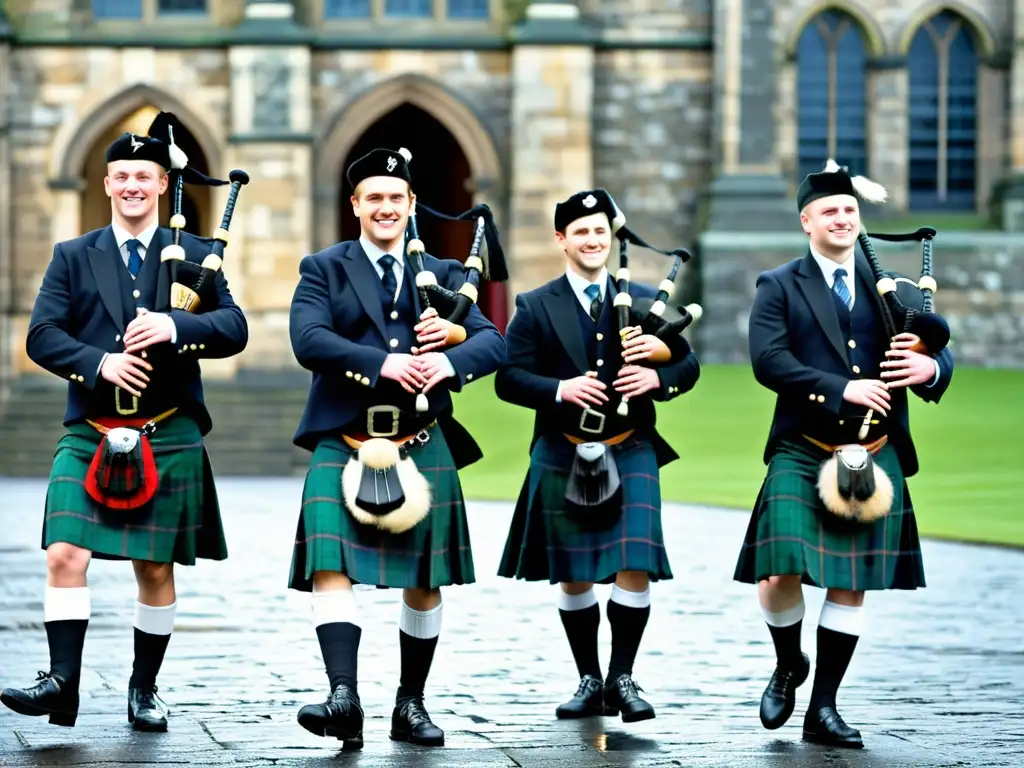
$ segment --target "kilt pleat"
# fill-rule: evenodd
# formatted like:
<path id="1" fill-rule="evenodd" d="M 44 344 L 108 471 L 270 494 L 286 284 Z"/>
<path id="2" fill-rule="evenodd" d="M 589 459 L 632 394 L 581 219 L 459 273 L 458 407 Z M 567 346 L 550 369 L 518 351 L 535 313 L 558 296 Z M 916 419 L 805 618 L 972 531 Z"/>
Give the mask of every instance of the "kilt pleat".
<path id="1" fill-rule="evenodd" d="M 772 575 L 801 575 L 803 583 L 813 586 L 858 591 L 920 588 L 925 586 L 924 568 L 917 525 L 908 488 L 894 447 L 888 443 L 873 457 L 876 464 L 887 473 L 893 483 L 894 499 L 890 513 L 872 523 L 866 524 L 843 520 L 828 512 L 819 497 L 816 485 L 820 466 L 831 454 L 807 442 L 781 441 L 769 463 L 766 477 L 754 506 L 734 573 L 734 580 L 754 584 Z"/>
<path id="2" fill-rule="evenodd" d="M 574 445 L 563 438 L 543 436 L 536 442 L 498 571 L 500 576 L 531 581 L 612 583 L 619 571 L 644 571 L 651 581 L 668 580 L 673 577 L 665 546 L 662 526 L 659 470 L 654 449 L 648 440 L 632 436 L 611 449 L 619 470 L 622 487 L 622 511 L 613 524 L 597 530 L 582 526 L 566 515 L 564 499 L 575 449 Z"/>
<path id="3" fill-rule="evenodd" d="M 68 543 L 90 550 L 97 559 L 127 559 L 193 565 L 197 559 L 224 560 L 228 554 L 212 470 L 199 428 L 193 420 L 183 416 L 176 416 L 158 424 L 150 439 L 159 478 L 159 486 L 155 496 L 148 504 L 133 510 L 112 510 L 98 504 L 87 494 L 85 482 L 90 462 L 102 438 L 100 433 L 87 424 L 72 424 L 57 445 L 47 490 L 41 545 L 43 550 L 55 543 Z"/>
<path id="4" fill-rule="evenodd" d="M 432 501 L 427 517 L 411 529 L 400 534 L 389 533 L 357 521 L 346 508 L 342 496 L 341 473 L 354 451 L 339 438 L 322 439 L 312 454 L 305 480 L 288 584 L 290 589 L 311 592 L 313 574 L 319 570 L 345 573 L 353 583 L 398 588 L 429 588 L 474 583 L 475 575 L 469 531 L 461 485 L 453 458 L 441 429 L 435 425 L 428 430 L 431 439 L 411 448 L 408 454 L 430 485 Z"/>

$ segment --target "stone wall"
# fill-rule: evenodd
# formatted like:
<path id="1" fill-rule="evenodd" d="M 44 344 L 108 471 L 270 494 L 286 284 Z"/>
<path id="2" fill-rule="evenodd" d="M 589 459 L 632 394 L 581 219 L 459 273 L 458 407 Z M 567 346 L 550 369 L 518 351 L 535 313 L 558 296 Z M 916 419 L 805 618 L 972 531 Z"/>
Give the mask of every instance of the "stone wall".
<path id="1" fill-rule="evenodd" d="M 607 38 L 618 40 L 636 38 L 647 39 L 677 35 L 681 32 L 711 32 L 713 0 L 581 0 L 580 8 L 585 17 L 605 28 Z"/>
<path id="2" fill-rule="evenodd" d="M 694 246 L 701 225 L 697 219 L 700 193 L 710 181 L 713 161 L 711 136 L 713 103 L 712 62 L 710 53 L 685 51 L 650 51 L 618 50 L 602 52 L 596 58 L 594 81 L 594 120 L 593 141 L 594 183 L 609 190 L 626 215 L 628 226 L 651 244 L 663 248 Z M 666 276 L 666 258 L 647 250 L 633 249 L 630 262 L 635 279 L 656 283 Z"/>
<path id="3" fill-rule="evenodd" d="M 934 242 L 934 275 L 939 287 L 933 307 L 949 321 L 952 335 L 951 345 L 959 365 L 1004 368 L 1024 368 L 1024 239 L 998 232 L 960 234 L 941 232 Z M 695 333 L 700 358 L 707 363 L 748 363 L 748 320 L 758 274 L 806 253 L 806 238 L 800 235 L 706 233 L 703 239 L 701 268 L 704 293 L 704 315 Z M 874 242 L 882 266 L 916 279 L 921 272 L 921 245 Z"/>

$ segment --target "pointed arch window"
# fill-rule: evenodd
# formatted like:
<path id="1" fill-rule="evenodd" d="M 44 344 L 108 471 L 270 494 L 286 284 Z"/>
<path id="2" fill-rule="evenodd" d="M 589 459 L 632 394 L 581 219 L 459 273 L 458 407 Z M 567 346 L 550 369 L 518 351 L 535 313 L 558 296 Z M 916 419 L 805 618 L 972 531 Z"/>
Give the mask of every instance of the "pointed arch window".
<path id="1" fill-rule="evenodd" d="M 810 20 L 801 34 L 797 49 L 797 109 L 798 179 L 811 172 L 820 171 L 825 161 L 830 157 L 849 167 L 851 174 L 867 174 L 868 159 L 866 135 L 866 46 L 862 30 L 850 15 L 833 9 L 819 14 Z"/>
<path id="2" fill-rule="evenodd" d="M 973 210 L 976 198 L 977 78 L 979 59 L 969 25 L 956 13 L 944 11 L 925 22 L 915 34 L 909 52 L 909 151 L 910 155 L 909 202 L 911 208 L 939 210 Z"/>

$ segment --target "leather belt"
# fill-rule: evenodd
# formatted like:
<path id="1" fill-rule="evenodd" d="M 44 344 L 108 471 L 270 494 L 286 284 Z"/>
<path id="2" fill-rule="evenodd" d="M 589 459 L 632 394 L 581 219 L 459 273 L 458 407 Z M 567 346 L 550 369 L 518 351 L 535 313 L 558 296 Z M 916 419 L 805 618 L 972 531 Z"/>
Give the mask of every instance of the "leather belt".
<path id="1" fill-rule="evenodd" d="M 884 435 L 873 442 L 860 444 L 872 455 L 876 454 L 887 443 L 888 435 Z M 832 445 L 824 443 L 804 434 L 803 437 L 814 445 L 828 452 L 833 453 L 843 447 L 843 445 L 849 445 L 855 443 L 846 443 L 842 445 Z"/>
<path id="2" fill-rule="evenodd" d="M 593 440 L 581 438 L 567 433 L 562 433 L 569 441 L 577 445 L 590 442 L 595 442 L 602 443 L 609 446 L 614 446 L 626 440 L 634 433 L 635 429 L 630 429 L 625 432 L 602 440 Z"/>
<path id="3" fill-rule="evenodd" d="M 164 420 L 177 412 L 178 408 L 174 407 L 151 418 L 144 417 L 136 418 L 104 418 L 99 421 L 95 421 L 86 419 L 86 423 L 91 426 L 102 434 L 106 435 L 112 429 L 120 427 L 129 427 L 149 431 L 148 428 Z"/>

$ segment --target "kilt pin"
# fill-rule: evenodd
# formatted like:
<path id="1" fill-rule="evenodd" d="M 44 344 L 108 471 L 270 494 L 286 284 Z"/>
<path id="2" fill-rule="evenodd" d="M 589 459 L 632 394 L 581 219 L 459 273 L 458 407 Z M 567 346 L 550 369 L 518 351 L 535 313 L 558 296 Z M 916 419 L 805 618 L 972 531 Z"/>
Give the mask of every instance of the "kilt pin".
<path id="1" fill-rule="evenodd" d="M 631 672 L 650 611 L 650 583 L 673 578 L 662 529 L 659 469 L 679 457 L 657 432 L 654 401 L 665 403 L 692 389 L 699 378 L 699 362 L 686 340 L 678 332 L 665 338 L 671 356 L 664 363 L 643 362 L 656 370 L 658 385 L 647 393 L 629 399 L 627 416 L 620 415 L 613 385 L 625 363 L 614 309 L 628 297 L 653 299 L 658 291 L 644 284 L 617 285 L 604 268 L 591 284 L 570 265 L 565 274 L 536 289 L 519 294 L 507 333 L 508 359 L 494 378 L 499 399 L 535 411 L 529 467 L 518 497 L 498 572 L 506 578 L 562 584 L 558 596 L 559 613 L 577 667 L 578 689 L 573 698 L 555 709 L 559 719 L 620 714 L 625 723 L 654 717 L 654 708 L 640 697 Z M 598 448 L 619 480 L 615 495 L 601 504 L 580 505 L 572 501 L 581 454 Z M 556 216 L 556 231 L 565 232 L 598 209 L 606 213 L 603 228 L 617 216 L 614 203 L 604 190 L 592 190 L 572 196 Z M 561 383 L 590 373 L 607 386 L 608 403 L 587 408 L 560 400 Z M 606 612 L 612 628 L 612 649 L 607 676 L 602 672 L 596 643 L 601 614 L 593 588 L 594 584 L 614 584 Z"/>
<path id="2" fill-rule="evenodd" d="M 888 386 L 889 411 L 882 414 L 846 399 L 851 383 L 861 379 L 885 382 L 893 319 L 891 298 L 880 294 L 884 286 L 868 235 L 862 232 L 848 257 L 825 257 L 811 248 L 802 256 L 759 275 L 749 322 L 750 357 L 756 381 L 776 394 L 776 404 L 763 455 L 766 470 L 735 565 L 734 580 L 759 586 L 759 599 L 776 651 L 776 668 L 761 698 L 760 717 L 766 729 L 784 726 L 795 708 L 796 690 L 811 674 L 810 658 L 799 647 L 805 607 L 800 585 L 829 589 L 819 618 L 814 683 L 803 724 L 803 739 L 832 746 L 860 748 L 864 744 L 860 732 L 846 724 L 837 712 L 836 695 L 864 625 L 863 592 L 882 590 L 912 590 L 925 587 L 926 579 L 917 523 L 906 479 L 918 472 L 918 461 L 909 423 L 908 390 L 925 402 L 938 403 L 951 382 L 955 358 L 946 345 L 929 354 L 935 377 L 922 384 Z M 801 187 L 799 209 L 825 197 L 821 216 L 852 217 L 862 178 L 831 168 L 808 176 Z M 862 493 L 853 494 L 854 483 L 864 483 Z M 850 218 L 855 233 L 860 219 Z"/>
<path id="3" fill-rule="evenodd" d="M 170 709 L 157 694 L 156 680 L 173 630 L 177 602 L 173 590 L 172 565 L 194 565 L 198 559 L 225 560 L 227 551 L 212 465 L 203 441 L 213 425 L 204 401 L 199 360 L 236 356 L 247 346 L 248 330 L 244 314 L 234 301 L 219 263 L 225 241 L 228 216 L 217 239 L 182 233 L 183 217 L 172 219 L 175 231 L 156 225 L 156 186 L 152 187 L 152 223 L 131 234 L 115 213 L 112 224 L 56 245 L 34 305 L 27 338 L 27 355 L 45 370 L 68 381 L 65 433 L 56 446 L 44 506 L 40 547 L 46 550 L 50 580 L 45 588 L 44 611 L 51 666 L 30 688 L 4 688 L 0 701 L 21 715 L 48 716 L 50 724 L 72 726 L 77 721 L 83 646 L 92 608 L 86 572 L 90 558 L 133 561 L 139 586 L 134 625 L 134 661 L 128 685 L 128 720 L 136 730 L 166 731 Z M 123 135 L 108 150 L 107 163 L 130 162 L 107 170 L 125 190 L 144 188 L 159 164 L 176 183 L 227 184 L 193 172 L 171 138 L 161 138 L 160 124 L 174 123 L 174 116 L 160 112 L 147 136 Z M 100 373 L 115 354 L 144 359 L 148 380 L 135 396 Z M 170 339 L 127 351 L 133 321 L 149 313 L 171 318 Z M 201 273 L 208 277 L 201 307 L 185 308 L 173 297 L 188 294 L 175 276 L 185 262 L 198 276 L 212 254 L 219 266 Z M 128 179 L 133 172 L 150 175 Z"/>
<path id="4" fill-rule="evenodd" d="M 311 453 L 302 494 L 288 581 L 289 588 L 311 594 L 314 623 L 329 684 L 327 700 L 300 708 L 297 722 L 313 734 L 340 739 L 346 751 L 363 747 L 363 707 L 358 691 L 357 659 L 362 627 L 351 584 L 404 589 L 399 626 L 401 676 L 392 713 L 391 739 L 442 747 L 445 733 L 431 721 L 424 704 L 424 690 L 440 632 L 442 587 L 475 583 L 475 572 L 459 470 L 482 458 L 481 451 L 469 432 L 454 418 L 452 394 L 496 371 L 505 356 L 505 339 L 474 303 L 454 329 L 465 334 L 434 352 L 449 375 L 427 392 L 411 393 L 381 372 L 389 359 L 411 360 L 428 299 L 426 283 L 450 296 L 466 284 L 470 268 L 454 259 L 439 259 L 415 250 L 415 215 L 409 219 L 409 252 L 400 237 L 387 250 L 365 234 L 302 259 L 290 317 L 292 347 L 298 363 L 313 373 L 309 397 L 293 442 Z M 406 151 L 375 149 L 349 167 L 348 177 L 371 207 L 371 193 L 382 185 L 402 197 L 411 182 Z M 428 306 L 447 317 L 439 298 Z M 467 266 L 480 262 L 471 251 Z"/>

